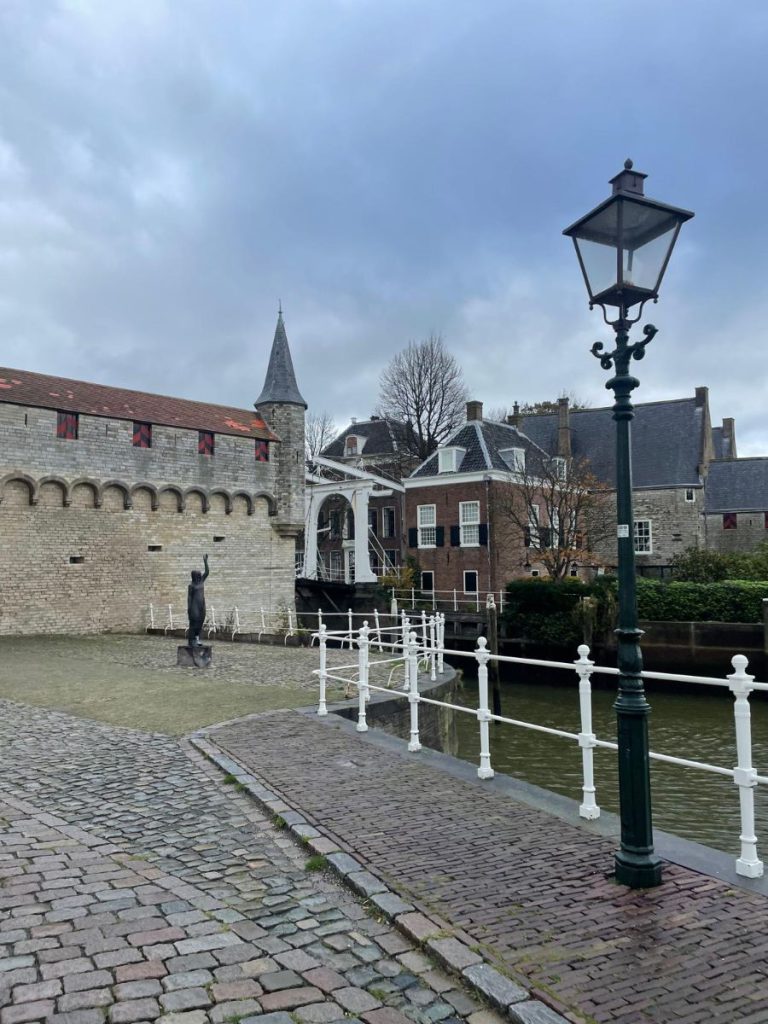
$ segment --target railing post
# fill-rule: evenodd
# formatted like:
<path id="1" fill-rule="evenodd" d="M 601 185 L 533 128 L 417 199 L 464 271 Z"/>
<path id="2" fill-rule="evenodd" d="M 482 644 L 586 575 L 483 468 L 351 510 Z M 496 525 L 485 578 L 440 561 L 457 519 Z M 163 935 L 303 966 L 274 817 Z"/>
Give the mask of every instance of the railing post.
<path id="1" fill-rule="evenodd" d="M 317 713 L 319 717 L 328 715 L 326 700 L 327 672 L 327 647 L 326 626 L 321 623 L 319 630 L 319 645 L 320 659 L 319 680 L 320 688 L 318 709 Z"/>
<path id="2" fill-rule="evenodd" d="M 480 595 L 479 588 L 476 592 L 476 611 L 479 612 L 480 610 Z"/>
<path id="3" fill-rule="evenodd" d="M 353 639 L 353 613 L 351 607 L 348 610 L 348 645 L 350 650 L 352 649 Z"/>
<path id="4" fill-rule="evenodd" d="M 441 676 L 444 671 L 444 659 L 443 650 L 445 646 L 445 613 L 438 613 L 438 672 Z"/>
<path id="5" fill-rule="evenodd" d="M 408 641 L 410 625 L 410 620 L 403 610 L 402 617 L 402 624 L 401 631 L 402 647 L 404 663 L 404 680 L 402 688 L 404 692 L 408 692 L 410 685 L 409 665 L 408 656 Z"/>
<path id="6" fill-rule="evenodd" d="M 411 587 L 411 607 L 415 609 L 415 588 Z"/>
<path id="7" fill-rule="evenodd" d="M 382 638 L 380 624 L 379 613 L 378 609 L 374 609 L 374 616 L 376 636 L 378 643 L 378 651 L 383 653 Z"/>
<path id="8" fill-rule="evenodd" d="M 240 627 L 239 612 L 238 606 L 234 606 L 234 624 L 232 634 L 232 640 L 234 640 L 235 636 L 240 633 L 241 625 Z"/>
<path id="9" fill-rule="evenodd" d="M 436 608 L 436 604 L 435 591 L 433 586 L 432 593 L 432 610 L 434 611 Z"/>
<path id="10" fill-rule="evenodd" d="M 600 816 L 600 809 L 595 800 L 596 789 L 594 784 L 593 751 L 596 745 L 596 738 L 593 732 L 592 721 L 591 686 L 591 674 L 594 663 L 589 658 L 590 648 L 583 644 L 578 647 L 579 659 L 574 663 L 579 680 L 579 696 L 581 729 L 578 740 L 582 753 L 583 789 L 583 800 L 579 809 L 580 816 L 586 819 L 593 820 Z"/>
<path id="11" fill-rule="evenodd" d="M 491 656 L 487 649 L 487 638 L 480 636 L 477 641 L 478 645 L 475 655 L 478 665 L 478 704 L 477 715 L 480 731 L 480 764 L 477 771 L 478 777 L 482 779 L 492 778 L 494 774 L 490 759 L 489 733 L 490 711 L 488 705 L 488 670 L 487 666 Z"/>
<path id="12" fill-rule="evenodd" d="M 357 643 L 359 648 L 358 663 L 358 714 L 357 731 L 369 731 L 366 719 L 366 702 L 368 698 L 368 624 L 365 620 L 359 632 Z"/>
<path id="13" fill-rule="evenodd" d="M 422 641 L 421 645 L 426 654 L 428 647 L 428 629 L 426 611 L 422 609 L 421 616 L 421 635 Z"/>
<path id="14" fill-rule="evenodd" d="M 408 750 L 413 752 L 421 750 L 421 744 L 419 738 L 419 714 L 418 707 L 419 703 L 418 684 L 418 645 L 416 633 L 412 632 L 409 637 L 407 648 L 408 652 L 407 661 L 409 680 L 409 695 L 408 699 L 410 706 L 410 738 L 408 746 Z"/>
<path id="15" fill-rule="evenodd" d="M 147 627 L 147 631 L 155 628 L 154 623 L 154 614 L 153 605 L 150 601 L 149 608 L 149 626 Z"/>
<path id="16" fill-rule="evenodd" d="M 735 671 L 727 677 L 730 688 L 735 698 L 734 710 L 737 756 L 737 765 L 734 769 L 734 782 L 739 788 L 741 820 L 741 855 L 736 861 L 736 874 L 754 878 L 763 876 L 763 862 L 757 857 L 757 839 L 755 834 L 754 789 L 757 784 L 757 773 L 752 763 L 751 719 L 749 696 L 753 688 L 754 677 L 746 673 L 748 659 L 742 655 L 735 655 L 731 662 Z"/>
<path id="17" fill-rule="evenodd" d="M 455 612 L 458 611 L 457 596 L 457 592 L 455 587 L 453 590 L 453 609 Z"/>
<path id="18" fill-rule="evenodd" d="M 429 657 L 430 665 L 430 681 L 436 681 L 436 626 L 435 617 L 434 615 L 429 618 L 429 647 L 430 653 Z"/>
<path id="19" fill-rule="evenodd" d="M 261 626 L 262 632 L 266 632 L 267 626 L 266 628 L 265 613 L 263 606 L 260 609 L 261 622 Z"/>

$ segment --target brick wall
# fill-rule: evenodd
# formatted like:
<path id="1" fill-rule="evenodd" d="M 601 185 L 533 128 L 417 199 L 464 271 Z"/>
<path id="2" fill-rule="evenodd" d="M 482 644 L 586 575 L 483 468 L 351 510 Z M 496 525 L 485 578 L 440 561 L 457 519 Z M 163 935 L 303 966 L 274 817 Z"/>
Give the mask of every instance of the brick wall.
<path id="1" fill-rule="evenodd" d="M 293 468 L 293 445 L 270 444 L 270 463 L 256 462 L 253 439 L 216 434 L 214 456 L 197 454 L 198 431 L 153 425 L 151 449 L 132 447 L 132 421 L 80 415 L 78 440 L 56 439 L 56 411 L 0 403 L 0 548 L 3 570 L 0 586 L 0 634 L 83 632 L 144 629 L 149 600 L 160 606 L 172 603 L 177 614 L 186 620 L 186 589 L 191 568 L 202 568 L 203 553 L 211 557 L 211 575 L 205 587 L 208 607 L 214 606 L 220 620 L 237 604 L 242 611 L 261 608 L 294 607 L 295 538 L 281 527 L 303 502 L 303 460 L 300 473 Z M 288 472 L 281 475 L 276 453 L 283 446 Z M 300 449 L 303 458 L 303 409 Z"/>
<path id="2" fill-rule="evenodd" d="M 523 565 L 526 555 L 520 531 L 512 531 L 493 514 L 494 506 L 503 499 L 501 493 L 505 486 L 493 480 L 487 485 L 483 482 L 464 483 L 459 482 L 437 487 L 408 488 L 406 492 L 406 543 L 408 544 L 408 529 L 415 529 L 417 525 L 417 506 L 432 504 L 436 505 L 436 521 L 444 530 L 444 543 L 442 547 L 429 548 L 407 547 L 406 554 L 416 558 L 422 571 L 434 571 L 434 589 L 464 592 L 464 572 L 475 570 L 478 574 L 478 589 L 482 592 L 501 589 L 511 579 L 526 574 Z M 480 522 L 488 525 L 488 544 L 475 547 L 451 547 L 451 527 L 459 526 L 459 503 L 464 501 L 480 501 Z"/>

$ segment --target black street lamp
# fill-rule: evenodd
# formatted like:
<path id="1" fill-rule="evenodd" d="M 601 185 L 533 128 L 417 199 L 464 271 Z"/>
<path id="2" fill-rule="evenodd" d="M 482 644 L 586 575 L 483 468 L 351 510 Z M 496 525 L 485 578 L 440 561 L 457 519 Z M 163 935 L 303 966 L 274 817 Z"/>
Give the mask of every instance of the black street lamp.
<path id="1" fill-rule="evenodd" d="M 649 199 L 643 193 L 644 174 L 634 171 L 631 159 L 626 161 L 623 170 L 611 180 L 613 195 L 563 232 L 573 240 L 589 295 L 590 307 L 601 306 L 605 322 L 615 329 L 616 346 L 613 352 L 604 352 L 603 342 L 596 342 L 591 350 L 606 371 L 614 368 L 615 374 L 605 385 L 614 392 L 613 418 L 616 422 L 616 475 L 619 603 L 618 646 L 618 695 L 614 706 L 617 713 L 621 845 L 615 856 L 616 880 L 633 888 L 657 886 L 661 881 L 661 863 L 653 848 L 648 735 L 649 705 L 645 697 L 637 613 L 630 424 L 634 414 L 630 396 L 640 382 L 629 373 L 631 359 L 642 360 L 647 345 L 658 331 L 648 323 L 643 329 L 644 339 L 629 345 L 629 328 L 640 319 L 646 301 L 658 299 L 658 291 L 682 223 L 693 217 L 693 213 Z M 610 319 L 605 307 L 615 307 L 616 319 Z M 629 310 L 638 305 L 637 315 L 631 320 Z"/>

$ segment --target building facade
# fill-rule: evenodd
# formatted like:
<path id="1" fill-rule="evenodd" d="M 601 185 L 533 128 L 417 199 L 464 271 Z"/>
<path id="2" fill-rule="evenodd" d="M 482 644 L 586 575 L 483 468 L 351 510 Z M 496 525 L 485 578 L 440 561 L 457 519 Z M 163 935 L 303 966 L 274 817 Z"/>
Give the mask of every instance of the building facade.
<path id="1" fill-rule="evenodd" d="M 294 607 L 295 538 L 303 526 L 303 401 L 299 395 L 283 396 L 266 380 L 258 411 L 224 407 L 0 368 L 0 531 L 4 572 L 0 586 L 0 634 L 85 633 L 140 630 L 146 626 L 150 601 L 162 616 L 172 604 L 180 621 L 186 621 L 186 589 L 191 569 L 202 567 L 202 554 L 210 554 L 211 574 L 206 586 L 207 603 L 222 624 L 234 609 Z M 284 326 L 280 315 L 272 356 L 285 365 Z"/>

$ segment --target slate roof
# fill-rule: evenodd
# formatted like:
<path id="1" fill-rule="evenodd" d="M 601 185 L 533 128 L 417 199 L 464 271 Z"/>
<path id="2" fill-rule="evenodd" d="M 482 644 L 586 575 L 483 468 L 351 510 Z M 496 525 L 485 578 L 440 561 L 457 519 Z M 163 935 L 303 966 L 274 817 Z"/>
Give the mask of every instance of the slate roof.
<path id="1" fill-rule="evenodd" d="M 750 511 L 768 511 L 768 457 L 746 457 L 735 459 L 718 460 L 711 462 L 707 479 L 705 507 L 707 513 Z"/>
<path id="2" fill-rule="evenodd" d="M 351 424 L 322 451 L 322 455 L 328 458 L 339 458 L 345 455 L 345 438 L 350 435 L 366 438 L 366 442 L 359 453 L 363 458 L 392 456 L 407 450 L 406 442 L 408 429 L 405 423 L 386 417 L 380 417 Z"/>
<path id="3" fill-rule="evenodd" d="M 725 451 L 727 443 L 722 427 L 714 427 L 712 430 L 712 437 L 714 456 L 715 459 L 727 458 L 730 453 Z"/>
<path id="4" fill-rule="evenodd" d="M 513 426 L 485 420 L 472 420 L 458 428 L 445 443 L 442 447 L 459 447 L 466 450 L 457 471 L 461 473 L 476 472 L 493 469 L 509 472 L 510 467 L 498 453 L 502 450 L 512 448 L 520 448 L 540 454 L 540 449 L 530 439 Z M 432 477 L 438 475 L 438 455 L 436 451 L 412 473 L 410 478 Z"/>
<path id="5" fill-rule="evenodd" d="M 27 406 L 183 428 L 210 431 L 222 435 L 241 436 L 269 440 L 278 440 L 255 410 L 246 410 L 131 390 L 0 367 L 0 401 Z"/>
<path id="6" fill-rule="evenodd" d="M 635 488 L 652 488 L 700 486 L 701 482 L 698 470 L 701 456 L 704 409 L 692 398 L 636 404 L 632 428 L 632 448 L 633 482 Z M 570 411 L 572 455 L 576 459 L 588 459 L 592 470 L 598 478 L 609 484 L 615 483 L 615 425 L 610 407 Z M 523 416 L 520 429 L 537 444 L 553 455 L 557 452 L 559 416 L 555 414 Z"/>
<path id="7" fill-rule="evenodd" d="M 307 404 L 299 392 L 297 384 L 283 319 L 282 311 L 280 309 L 264 385 L 261 393 L 255 402 L 257 408 L 265 402 L 301 404 L 306 410 Z"/>

